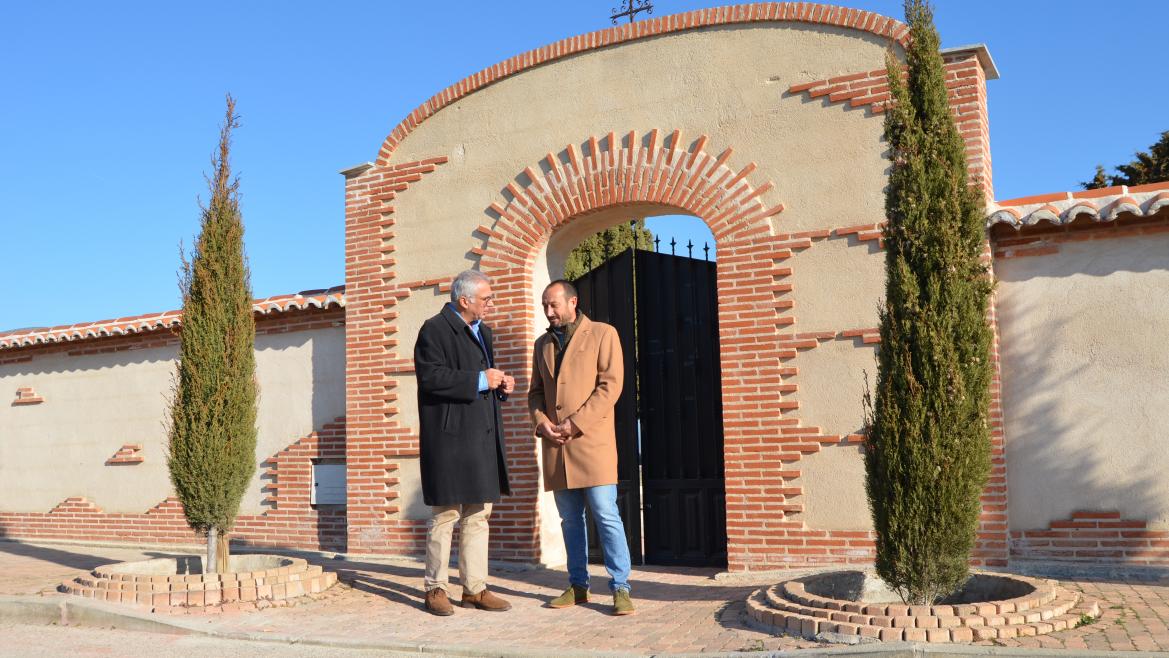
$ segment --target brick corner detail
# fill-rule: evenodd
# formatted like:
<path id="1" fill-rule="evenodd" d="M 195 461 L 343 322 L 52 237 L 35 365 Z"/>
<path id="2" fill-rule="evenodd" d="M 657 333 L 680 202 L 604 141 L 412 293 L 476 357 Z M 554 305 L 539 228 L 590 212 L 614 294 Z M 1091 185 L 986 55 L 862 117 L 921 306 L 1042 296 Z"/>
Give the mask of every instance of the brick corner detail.
<path id="1" fill-rule="evenodd" d="M 116 451 L 114 455 L 105 462 L 106 465 L 138 464 L 144 462 L 144 458 L 140 453 L 142 446 L 141 444 L 125 444 Z"/>
<path id="2" fill-rule="evenodd" d="M 19 387 L 16 392 L 16 396 L 12 403 L 13 406 L 39 404 L 44 402 L 44 398 L 37 395 L 32 387 Z"/>

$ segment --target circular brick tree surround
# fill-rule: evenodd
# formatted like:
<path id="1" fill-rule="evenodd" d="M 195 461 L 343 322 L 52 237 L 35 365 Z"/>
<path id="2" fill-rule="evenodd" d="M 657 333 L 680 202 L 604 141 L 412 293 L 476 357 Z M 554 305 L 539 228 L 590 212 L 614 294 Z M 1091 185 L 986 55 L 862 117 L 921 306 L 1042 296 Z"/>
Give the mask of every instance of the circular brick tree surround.
<path id="1" fill-rule="evenodd" d="M 825 581 L 832 579 L 862 581 L 867 577 L 859 571 L 842 571 L 793 579 L 753 592 L 747 601 L 747 613 L 755 623 L 777 632 L 809 638 L 825 633 L 859 636 L 888 641 L 961 642 L 1040 635 L 1075 627 L 1085 617 L 1099 617 L 1099 604 L 1059 585 L 1056 581 L 998 574 L 974 574 L 973 582 L 980 581 L 989 596 L 966 596 L 960 603 L 925 606 L 912 606 L 895 603 L 863 601 L 860 591 L 845 595 L 838 586 L 835 596 L 825 596 Z M 978 601 L 970 599 L 992 598 L 997 590 L 1001 599 Z"/>
<path id="2" fill-rule="evenodd" d="M 305 559 L 270 555 L 242 555 L 231 557 L 232 572 L 217 574 L 202 574 L 200 557 L 162 558 L 100 566 L 59 586 L 58 591 L 92 599 L 145 606 L 155 613 L 195 607 L 211 613 L 228 606 L 247 609 L 263 602 L 270 604 L 323 592 L 337 582 L 337 574 L 323 571 L 322 567 L 308 564 Z"/>

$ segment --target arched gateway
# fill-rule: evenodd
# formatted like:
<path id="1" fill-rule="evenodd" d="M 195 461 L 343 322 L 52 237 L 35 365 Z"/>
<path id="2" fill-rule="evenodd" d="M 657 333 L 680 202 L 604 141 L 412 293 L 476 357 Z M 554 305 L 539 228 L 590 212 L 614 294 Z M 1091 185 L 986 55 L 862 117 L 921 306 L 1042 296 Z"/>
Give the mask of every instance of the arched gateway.
<path id="1" fill-rule="evenodd" d="M 548 280 L 560 276 L 568 250 L 583 236 L 635 216 L 686 213 L 702 218 L 716 238 L 728 563 L 730 570 L 872 560 L 858 444 L 864 369 L 873 370 L 877 302 L 884 286 L 879 238 L 886 170 L 881 135 L 885 52 L 901 53 L 906 26 L 868 12 L 803 3 L 764 3 L 690 12 L 578 36 L 514 57 L 450 86 L 415 110 L 386 139 L 375 162 L 346 170 L 346 365 L 349 552 L 421 553 L 427 513 L 418 490 L 415 386 L 410 353 L 419 325 L 442 304 L 450 275 L 472 266 L 492 276 L 498 301 L 493 316 L 500 367 L 518 374 L 520 392 L 504 408 L 514 495 L 498 506 L 492 528 L 493 558 L 553 562 L 561 555 L 557 514 L 540 491 L 537 449 L 523 403 L 534 339 L 543 328 L 536 297 Z M 978 48 L 946 53 L 953 102 L 969 146 L 972 179 L 990 199 L 984 72 Z M 1005 561 L 1004 489 L 990 489 L 978 556 L 984 562 Z"/>

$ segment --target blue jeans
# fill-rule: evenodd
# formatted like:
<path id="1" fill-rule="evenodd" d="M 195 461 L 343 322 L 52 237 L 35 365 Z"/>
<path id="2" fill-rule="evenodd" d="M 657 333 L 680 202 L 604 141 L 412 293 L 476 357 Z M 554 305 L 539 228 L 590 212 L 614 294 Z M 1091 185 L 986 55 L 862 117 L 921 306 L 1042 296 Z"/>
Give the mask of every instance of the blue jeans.
<path id="1" fill-rule="evenodd" d="M 617 485 L 603 485 L 592 487 L 554 491 L 554 497 L 561 520 L 562 531 L 566 550 L 570 584 L 587 588 L 589 584 L 587 561 L 588 546 L 585 504 L 591 509 L 600 536 L 606 568 L 610 576 L 609 589 L 614 592 L 619 589 L 629 590 L 631 563 L 625 532 L 616 502 L 617 496 Z"/>

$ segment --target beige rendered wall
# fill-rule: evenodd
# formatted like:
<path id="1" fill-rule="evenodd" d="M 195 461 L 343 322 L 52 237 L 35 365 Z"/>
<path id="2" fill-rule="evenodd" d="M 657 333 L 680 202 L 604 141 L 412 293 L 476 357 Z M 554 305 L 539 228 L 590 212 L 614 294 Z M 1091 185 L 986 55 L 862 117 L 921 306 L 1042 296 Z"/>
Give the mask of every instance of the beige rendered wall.
<path id="1" fill-rule="evenodd" d="M 863 427 L 863 398 L 866 374 L 870 383 L 875 381 L 876 366 L 874 346 L 861 344 L 859 338 L 822 341 L 818 347 L 800 352 L 793 361 L 799 373 L 787 380 L 800 388 L 789 397 L 800 402 L 801 407 L 790 414 L 801 419 L 802 426 L 819 428 L 822 434 L 840 436 L 858 433 Z M 871 526 L 864 486 L 863 454 L 858 444 L 841 445 L 825 444 L 819 452 L 803 457 L 798 464 L 801 475 L 790 484 L 802 488 L 803 522 L 809 528 L 829 530 L 870 530 Z"/>
<path id="2" fill-rule="evenodd" d="M 165 458 L 167 402 L 175 366 L 176 346 L 72 356 L 63 351 L 46 354 L 27 362 L 0 366 L 0 391 L 14 391 L 19 387 L 32 387 L 46 402 L 30 406 L 0 405 L 0 482 L 4 482 L 0 512 L 46 512 L 70 496 L 83 496 L 109 513 L 143 513 L 172 494 Z M 344 413 L 344 328 L 333 328 L 256 336 L 257 376 L 260 388 L 257 463 Z M 144 462 L 132 465 L 105 465 L 106 460 L 126 443 L 143 445 Z M 259 468 L 240 508 L 243 514 L 263 511 Z"/>
<path id="3" fill-rule="evenodd" d="M 1067 519 L 1075 510 L 1119 510 L 1124 518 L 1143 519 L 1163 528 L 1169 521 L 1169 445 L 1164 438 L 1169 421 L 1169 352 L 1165 345 L 1169 315 L 1169 236 L 1161 235 L 1064 243 L 1056 255 L 1003 259 L 994 264 L 999 282 L 997 305 L 1001 340 L 1003 394 L 1011 529 L 1044 529 L 1052 520 Z"/>
<path id="4" fill-rule="evenodd" d="M 885 272 L 884 253 L 878 249 L 877 240 L 858 242 L 854 236 L 815 240 L 811 248 L 797 251 L 783 264 L 793 270 L 788 280 L 793 286 L 795 324 L 790 329 L 797 333 L 845 330 L 876 327 L 878 323 L 878 306 L 884 295 Z"/>
<path id="5" fill-rule="evenodd" d="M 804 522 L 807 527 L 824 530 L 836 530 L 855 531 L 872 529 L 872 522 L 864 487 L 865 477 L 862 449 L 858 444 L 826 445 L 820 452 L 804 457 L 800 462 L 801 476 L 791 484 L 803 488 Z"/>
<path id="6" fill-rule="evenodd" d="M 863 427 L 863 397 L 866 377 L 874 383 L 876 372 L 875 346 L 863 344 L 860 338 L 843 338 L 838 335 L 845 330 L 875 328 L 878 324 L 878 305 L 884 294 L 884 255 L 874 241 L 859 241 L 853 236 L 815 240 L 811 248 L 796 252 L 785 264 L 790 266 L 795 322 L 789 329 L 794 333 L 837 332 L 838 338 L 819 341 L 818 347 L 800 350 L 790 362 L 798 372 L 786 380 L 799 388 L 788 397 L 801 405 L 788 415 L 800 419 L 802 426 L 819 428 L 823 435 L 843 436 L 858 433 Z M 864 491 L 863 455 L 856 445 L 826 445 L 820 452 L 804 457 L 798 465 L 802 475 L 790 484 L 802 488 L 803 522 L 807 527 L 828 530 L 867 530 L 872 528 Z"/>
<path id="7" fill-rule="evenodd" d="M 779 233 L 881 221 L 886 162 L 882 159 L 881 120 L 867 111 L 784 93 L 791 84 L 883 67 L 886 43 L 873 35 L 825 26 L 773 23 L 682 32 L 624 44 L 557 61 L 502 80 L 448 106 L 418 126 L 392 155 L 391 164 L 447 155 L 451 160 L 395 198 L 396 278 L 404 282 L 447 276 L 478 262 L 469 249 L 483 245 L 481 236 L 471 234 L 476 225 L 494 223 L 488 205 L 505 199 L 502 189 L 528 166 L 535 166 L 549 152 L 559 155 L 568 143 L 583 144 L 589 137 L 617 133 L 681 130 L 686 147 L 702 133 L 711 136 L 707 149 L 716 154 L 731 146 L 736 151 L 727 165 L 736 170 L 752 160 L 760 166 L 754 178 L 774 181 L 777 187 L 763 196 L 769 205 L 781 201 L 787 209 L 774 220 Z"/>
<path id="8" fill-rule="evenodd" d="M 548 152 L 564 159 L 563 149 L 570 143 L 585 147 L 588 137 L 618 133 L 681 130 L 686 149 L 701 134 L 710 135 L 706 150 L 714 155 L 731 146 L 736 150 L 726 165 L 735 172 L 751 161 L 759 165 L 751 180 L 775 182 L 775 188 L 762 196 L 768 206 L 782 203 L 786 210 L 772 219 L 776 234 L 882 222 L 886 162 L 882 156 L 882 119 L 866 110 L 785 93 L 793 84 L 884 67 L 886 41 L 870 34 L 809 24 L 761 23 L 676 33 L 628 43 L 552 62 L 495 83 L 445 108 L 418 126 L 397 148 L 390 165 L 446 155 L 450 160 L 394 198 L 395 279 L 402 282 L 448 277 L 479 262 L 470 250 L 485 243 L 474 227 L 494 225 L 491 203 L 507 203 L 504 187 L 529 166 L 543 172 L 540 161 Z M 876 303 L 883 287 L 883 256 L 869 244 L 849 239 L 819 240 L 792 260 L 797 330 L 843 330 L 876 326 Z M 799 376 L 812 382 L 820 365 L 847 380 L 821 383 L 800 391 L 800 414 L 854 430 L 860 415 L 859 372 L 872 364 L 872 350 L 845 340 L 813 355 Z M 532 300 L 546 281 L 560 274 L 565 253 L 584 235 L 633 217 L 672 212 L 668 207 L 621 208 L 592 214 L 558 233 L 539 259 Z M 415 293 L 397 305 L 401 356 L 408 356 L 418 328 L 442 303 L 428 292 Z M 410 385 L 400 385 L 398 391 L 403 424 L 416 426 L 415 401 Z M 543 537 L 559 531 L 549 522 L 547 505 L 542 505 Z M 544 329 L 537 313 L 535 333 Z M 496 326 L 508 319 L 490 318 Z"/>

